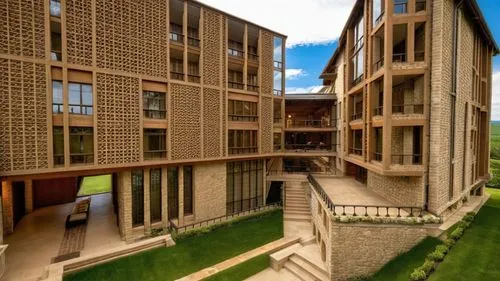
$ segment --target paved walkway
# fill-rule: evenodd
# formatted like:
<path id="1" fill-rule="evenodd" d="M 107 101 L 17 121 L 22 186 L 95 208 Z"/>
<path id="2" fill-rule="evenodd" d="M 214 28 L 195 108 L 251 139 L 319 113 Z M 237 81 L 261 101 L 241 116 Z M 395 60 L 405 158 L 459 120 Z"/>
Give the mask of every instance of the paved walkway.
<path id="1" fill-rule="evenodd" d="M 469 201 L 462 206 L 459 210 L 446 219 L 444 223 L 439 227 L 440 230 L 445 231 L 447 230 L 458 222 L 469 212 L 477 212 L 484 204 L 489 199 L 490 195 L 486 193 L 482 196 L 470 196 L 470 197 Z"/>
<path id="2" fill-rule="evenodd" d="M 74 203 L 68 203 L 39 209 L 25 216 L 16 227 L 14 233 L 4 238 L 4 243 L 9 245 L 6 252 L 6 273 L 4 281 L 14 280 L 32 279 L 34 280 L 42 274 L 45 267 L 51 263 L 51 259 L 57 256 L 65 230 L 65 222 L 66 216 L 73 210 Z M 86 255 L 94 252 L 124 244 L 120 237 L 115 216 L 112 209 L 111 193 L 92 196 L 88 226 L 85 241 L 85 247 L 80 255 Z"/>

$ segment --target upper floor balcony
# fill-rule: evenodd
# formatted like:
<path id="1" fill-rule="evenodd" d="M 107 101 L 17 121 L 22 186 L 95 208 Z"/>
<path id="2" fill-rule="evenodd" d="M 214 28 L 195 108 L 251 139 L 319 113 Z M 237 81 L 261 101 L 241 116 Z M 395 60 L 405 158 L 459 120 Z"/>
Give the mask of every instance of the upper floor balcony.
<path id="1" fill-rule="evenodd" d="M 285 123 L 287 131 L 331 131 L 336 129 L 336 122 L 337 110 L 335 96 L 328 94 L 309 94 L 297 95 L 287 95 L 286 98 L 285 114 L 286 118 Z"/>
<path id="2" fill-rule="evenodd" d="M 336 152 L 337 145 L 332 141 L 336 139 L 335 138 L 334 134 L 325 132 L 287 132 L 285 135 L 285 148 L 286 152 L 291 153 L 331 153 Z"/>

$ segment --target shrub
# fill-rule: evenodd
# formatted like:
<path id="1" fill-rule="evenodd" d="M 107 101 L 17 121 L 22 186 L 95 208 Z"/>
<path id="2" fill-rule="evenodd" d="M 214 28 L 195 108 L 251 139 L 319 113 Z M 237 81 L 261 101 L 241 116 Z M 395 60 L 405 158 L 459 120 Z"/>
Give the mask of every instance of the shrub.
<path id="1" fill-rule="evenodd" d="M 463 236 L 464 228 L 460 227 L 458 227 L 450 234 L 450 238 L 455 239 L 453 240 L 457 240 L 459 239 Z"/>
<path id="2" fill-rule="evenodd" d="M 471 222 L 463 220 L 461 221 L 457 224 L 457 227 L 464 228 L 462 229 L 466 229 L 470 226 Z"/>
<path id="3" fill-rule="evenodd" d="M 427 276 L 426 272 L 419 268 L 417 268 L 412 272 L 410 276 L 410 280 L 415 281 L 421 281 L 426 279 L 427 277 Z"/>
<path id="4" fill-rule="evenodd" d="M 432 260 L 430 260 L 426 259 L 424 263 L 419 269 L 423 270 L 426 274 L 428 276 L 435 268 L 435 262 Z"/>
<path id="5" fill-rule="evenodd" d="M 436 246 L 436 251 L 443 252 L 441 253 L 447 254 L 449 250 L 449 247 L 447 245 L 443 244 L 441 245 Z"/>
<path id="6" fill-rule="evenodd" d="M 443 252 L 436 249 L 436 250 L 431 253 L 426 257 L 429 259 L 435 261 L 440 262 L 444 259 L 445 255 Z"/>
<path id="7" fill-rule="evenodd" d="M 471 215 L 467 214 L 467 215 L 461 220 L 465 222 L 469 222 L 469 223 L 473 221 L 474 219 L 474 215 Z"/>
<path id="8" fill-rule="evenodd" d="M 369 276 L 362 275 L 360 276 L 355 276 L 348 279 L 348 281 L 369 281 L 371 277 Z"/>
<path id="9" fill-rule="evenodd" d="M 453 239 L 449 238 L 445 240 L 444 243 L 444 244 L 450 248 L 454 246 L 456 243 L 457 242 Z"/>

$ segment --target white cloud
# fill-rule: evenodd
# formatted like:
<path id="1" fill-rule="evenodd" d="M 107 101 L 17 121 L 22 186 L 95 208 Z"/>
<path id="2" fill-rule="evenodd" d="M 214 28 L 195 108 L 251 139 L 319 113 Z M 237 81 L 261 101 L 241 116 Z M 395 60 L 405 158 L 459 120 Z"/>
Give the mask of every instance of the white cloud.
<path id="1" fill-rule="evenodd" d="M 494 120 L 500 120 L 500 71 L 496 71 L 498 72 L 493 73 L 492 82 L 492 100 L 491 119 Z"/>
<path id="2" fill-rule="evenodd" d="M 319 85 L 314 85 L 316 86 L 304 87 L 292 87 L 286 88 L 286 94 L 297 94 L 312 93 L 316 93 L 324 87 L 325 86 Z"/>
<path id="3" fill-rule="evenodd" d="M 286 69 L 285 76 L 286 79 L 289 80 L 297 80 L 301 78 L 302 77 L 308 76 L 308 73 L 303 69 Z"/>
<path id="4" fill-rule="evenodd" d="M 231 14 L 288 36 L 287 43 L 287 47 L 306 44 L 323 44 L 332 42 L 338 38 L 354 4 L 355 0 L 254 0 L 250 1 L 222 0 L 199 0 L 202 2 Z"/>

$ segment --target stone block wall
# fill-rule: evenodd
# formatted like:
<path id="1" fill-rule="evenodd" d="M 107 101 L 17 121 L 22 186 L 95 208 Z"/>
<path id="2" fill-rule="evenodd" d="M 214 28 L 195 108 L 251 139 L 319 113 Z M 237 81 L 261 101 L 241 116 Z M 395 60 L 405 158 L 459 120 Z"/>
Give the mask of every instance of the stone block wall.
<path id="1" fill-rule="evenodd" d="M 195 221 L 201 221 L 212 218 L 223 216 L 226 214 L 226 165 L 225 161 L 220 163 L 215 163 L 204 165 L 200 165 L 194 166 L 194 215 Z"/>
<path id="2" fill-rule="evenodd" d="M 367 184 L 368 188 L 374 191 L 380 195 L 396 204 L 403 206 L 409 206 L 422 207 L 424 204 L 424 183 L 422 177 L 410 177 L 388 176 L 383 176 L 370 171 L 368 171 L 368 177 Z"/>
<path id="3" fill-rule="evenodd" d="M 323 200 L 319 199 L 317 194 L 312 187 L 310 187 L 311 193 L 311 214 L 313 226 L 313 232 L 316 237 L 316 241 L 320 248 L 323 243 L 325 244 L 326 251 L 325 255 L 326 259 L 325 263 L 327 267 L 327 272 L 332 272 L 332 267 L 336 266 L 331 262 L 332 253 L 331 240 L 331 233 L 330 229 L 332 221 L 331 213 L 328 210 Z"/>

